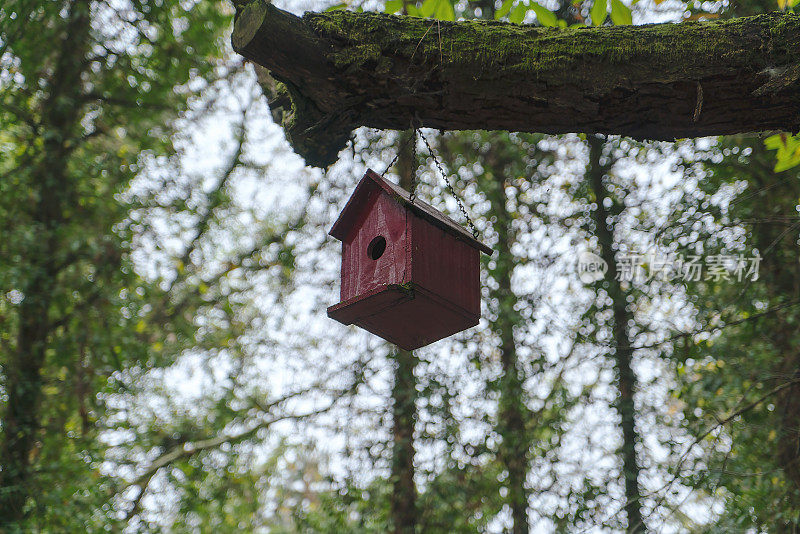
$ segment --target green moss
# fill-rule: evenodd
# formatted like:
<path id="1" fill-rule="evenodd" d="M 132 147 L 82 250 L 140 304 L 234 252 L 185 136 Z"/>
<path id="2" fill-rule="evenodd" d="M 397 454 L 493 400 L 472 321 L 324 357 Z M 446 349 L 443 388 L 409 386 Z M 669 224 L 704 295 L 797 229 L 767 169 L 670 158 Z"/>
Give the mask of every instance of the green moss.
<path id="1" fill-rule="evenodd" d="M 302 155 L 308 164 L 320 167 L 326 167 L 336 159 L 338 153 L 348 141 L 351 128 L 350 124 L 336 124 L 330 122 L 330 116 L 325 114 L 295 86 L 289 82 L 278 83 L 278 90 L 287 93 L 291 102 L 291 109 L 284 114 L 282 124 L 288 140 L 298 154 Z"/>
<path id="2" fill-rule="evenodd" d="M 335 12 L 307 13 L 302 20 L 258 0 L 240 11 L 240 19 L 248 12 L 253 21 L 238 22 L 233 41 L 251 58 L 290 77 L 297 87 L 286 86 L 292 103 L 283 123 L 294 148 L 311 164 L 328 165 L 345 145 L 350 131 L 354 126 L 394 127 L 411 121 L 418 109 L 435 111 L 430 116 L 440 123 L 482 127 L 483 123 L 456 120 L 452 118 L 482 100 L 501 108 L 497 95 L 526 108 L 532 124 L 549 132 L 548 125 L 536 121 L 538 107 L 570 108 L 571 103 L 560 102 L 562 85 L 581 90 L 582 108 L 591 114 L 604 99 L 617 106 L 615 113 L 626 113 L 617 98 L 620 89 L 635 90 L 655 84 L 671 85 L 662 91 L 677 102 L 686 83 L 742 77 L 751 92 L 755 83 L 761 84 L 761 71 L 789 74 L 775 84 L 779 91 L 796 84 L 795 54 L 800 44 L 800 15 L 777 13 L 720 21 L 636 26 L 560 29 L 486 21 L 448 22 L 373 13 Z M 611 119 L 614 126 L 608 131 L 663 138 L 671 136 L 648 126 L 622 124 Z M 292 39 L 255 39 L 260 33 L 273 37 L 276 32 Z M 436 114 L 449 97 L 455 104 L 443 114 Z M 569 129 L 561 123 L 551 129 L 556 134 Z M 494 124 L 505 128 L 516 123 L 508 120 Z M 296 65 L 296 57 L 306 62 Z"/>
<path id="3" fill-rule="evenodd" d="M 415 284 L 411 282 L 405 282 L 407 283 L 399 284 L 398 287 L 405 292 L 412 292 L 415 288 Z"/>
<path id="4" fill-rule="evenodd" d="M 635 64 L 641 65 L 643 61 L 680 63 L 688 76 L 708 69 L 709 60 L 735 53 L 743 68 L 756 69 L 764 68 L 754 59 L 761 55 L 758 50 L 765 41 L 800 34 L 800 15 L 773 13 L 756 17 L 707 22 L 590 28 L 559 29 L 486 21 L 448 22 L 373 13 L 329 12 L 305 14 L 305 20 L 316 34 L 334 44 L 330 58 L 336 66 L 347 73 L 369 68 L 388 73 L 391 69 L 436 70 L 447 76 L 462 78 L 466 75 L 494 77 L 523 73 L 546 76 L 549 83 L 584 75 L 586 69 L 602 64 L 616 68 L 623 74 Z M 760 30 L 754 33 L 751 28 L 754 20 Z M 753 45 L 743 49 L 743 43 Z"/>

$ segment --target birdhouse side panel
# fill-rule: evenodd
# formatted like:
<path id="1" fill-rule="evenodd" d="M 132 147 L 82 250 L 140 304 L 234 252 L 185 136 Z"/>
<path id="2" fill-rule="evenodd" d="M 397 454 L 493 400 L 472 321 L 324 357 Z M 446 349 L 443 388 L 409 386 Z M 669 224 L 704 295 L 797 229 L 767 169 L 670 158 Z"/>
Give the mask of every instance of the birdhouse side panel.
<path id="1" fill-rule="evenodd" d="M 407 282 L 408 266 L 410 258 L 406 217 L 406 209 L 383 192 L 376 194 L 364 218 L 351 230 L 350 234 L 343 244 L 341 297 L 342 301 L 358 296 L 385 284 L 401 284 Z"/>
<path id="2" fill-rule="evenodd" d="M 412 281 L 448 301 L 462 308 L 470 314 L 480 315 L 480 252 L 464 241 L 418 217 L 409 214 L 412 240 Z"/>

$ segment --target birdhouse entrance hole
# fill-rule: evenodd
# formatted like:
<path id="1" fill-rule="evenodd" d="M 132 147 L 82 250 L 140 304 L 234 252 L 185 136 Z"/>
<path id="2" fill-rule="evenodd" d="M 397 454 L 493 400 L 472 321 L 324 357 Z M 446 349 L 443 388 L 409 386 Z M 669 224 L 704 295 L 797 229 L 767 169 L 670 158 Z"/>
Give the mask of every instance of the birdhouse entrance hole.
<path id="1" fill-rule="evenodd" d="M 382 256 L 386 249 L 386 239 L 382 236 L 377 236 L 370 242 L 367 248 L 367 253 L 369 257 L 373 260 L 377 260 Z"/>

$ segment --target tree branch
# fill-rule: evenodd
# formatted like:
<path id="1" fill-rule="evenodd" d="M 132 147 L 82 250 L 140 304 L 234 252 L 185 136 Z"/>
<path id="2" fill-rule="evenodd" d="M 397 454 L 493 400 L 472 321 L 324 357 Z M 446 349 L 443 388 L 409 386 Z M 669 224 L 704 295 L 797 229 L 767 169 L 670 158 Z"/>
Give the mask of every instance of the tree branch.
<path id="1" fill-rule="evenodd" d="M 428 32 L 431 21 L 417 18 L 342 11 L 306 14 L 301 18 L 271 6 L 264 0 L 254 0 L 239 9 L 232 40 L 236 52 L 269 70 L 278 83 L 270 97 L 292 110 L 284 114 L 283 125 L 292 146 L 310 165 L 325 166 L 333 162 L 354 128 L 361 126 L 404 130 L 410 124 L 448 130 L 489 129 L 557 134 L 571 132 L 619 134 L 641 139 L 665 140 L 766 130 L 795 130 L 799 127 L 800 71 L 794 52 L 800 45 L 800 15 L 776 13 L 721 21 L 617 27 L 558 29 L 486 21 L 442 22 L 437 32 Z M 702 90 L 702 105 L 698 104 L 699 86 Z"/>

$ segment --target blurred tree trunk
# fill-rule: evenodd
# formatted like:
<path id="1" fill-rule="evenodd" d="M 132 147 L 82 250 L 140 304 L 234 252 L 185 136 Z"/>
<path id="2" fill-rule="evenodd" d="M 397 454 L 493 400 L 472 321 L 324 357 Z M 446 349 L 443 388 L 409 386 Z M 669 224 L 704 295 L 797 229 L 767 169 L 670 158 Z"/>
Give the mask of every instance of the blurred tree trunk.
<path id="1" fill-rule="evenodd" d="M 743 219 L 763 218 L 766 223 L 753 225 L 752 244 L 764 256 L 760 264 L 759 283 L 766 285 L 768 298 L 776 304 L 800 297 L 800 270 L 797 257 L 797 235 L 796 226 L 786 227 L 782 220 L 795 221 L 798 192 L 797 181 L 770 170 L 775 155 L 760 145 L 752 146 L 750 160 L 758 163 L 747 168 L 752 174 L 747 176 L 758 196 L 755 205 L 740 203 L 734 205 L 735 213 Z M 792 508 L 800 510 L 800 357 L 798 346 L 797 311 L 787 308 L 772 315 L 767 327 L 778 357 L 771 375 L 777 379 L 770 387 L 791 381 L 798 381 L 780 392 L 777 396 L 776 409 L 779 437 L 777 445 L 777 461 L 795 490 L 786 492 L 786 501 Z M 776 519 L 774 527 L 776 532 L 794 533 L 798 531 L 797 519 L 788 518 L 780 521 Z"/>
<path id="2" fill-rule="evenodd" d="M 500 340 L 499 350 L 501 367 L 501 375 L 497 384 L 500 395 L 497 426 L 497 432 L 503 438 L 498 455 L 508 474 L 506 485 L 508 492 L 508 502 L 512 512 L 514 534 L 524 534 L 529 531 L 527 510 L 528 506 L 528 494 L 526 488 L 529 441 L 526 431 L 528 414 L 524 399 L 523 377 L 519 364 L 514 332 L 515 325 L 521 320 L 515 308 L 517 299 L 511 285 L 515 264 L 511 248 L 516 240 L 512 226 L 514 217 L 507 211 L 506 176 L 510 162 L 500 156 L 497 150 L 491 147 L 482 162 L 485 168 L 485 193 L 490 204 L 490 213 L 495 219 L 494 226 L 498 239 L 496 245 L 495 267 L 489 270 L 498 287 L 491 291 L 490 299 L 497 301 L 497 315 L 489 327 Z"/>
<path id="3" fill-rule="evenodd" d="M 527 411 L 524 401 L 523 380 L 519 365 L 514 335 L 516 298 L 511 288 L 511 283 L 514 267 L 511 256 L 512 239 L 510 235 L 512 220 L 505 208 L 505 180 L 499 179 L 497 194 L 490 197 L 492 211 L 497 218 L 496 229 L 498 236 L 497 247 L 498 251 L 497 266 L 493 273 L 498 285 L 493 297 L 498 299 L 500 313 L 491 327 L 500 338 L 500 353 L 502 372 L 500 380 L 500 400 L 498 426 L 497 430 L 502 437 L 501 458 L 508 473 L 508 498 L 512 511 L 514 534 L 524 534 L 528 532 L 528 497 L 525 485 L 528 466 L 528 442 L 525 426 Z"/>
<path id="4" fill-rule="evenodd" d="M 496 217 L 495 230 L 498 234 L 496 266 L 492 273 L 498 286 L 492 295 L 498 302 L 500 312 L 491 327 L 500 340 L 500 355 L 502 374 L 499 384 L 500 393 L 499 414 L 497 429 L 502 438 L 501 460 L 508 473 L 508 501 L 511 508 L 513 524 L 512 529 L 513 534 L 527 534 L 529 530 L 528 511 L 528 494 L 526 483 L 529 461 L 530 440 L 526 430 L 526 422 L 530 419 L 524 399 L 524 381 L 519 365 L 516 342 L 514 336 L 514 326 L 521 319 L 515 309 L 517 298 L 511 286 L 515 263 L 511 249 L 515 241 L 513 229 L 513 216 L 507 211 L 506 178 L 509 173 L 508 167 L 512 162 L 501 156 L 501 152 L 490 148 L 484 159 L 488 176 L 487 197 L 490 201 L 491 213 Z M 481 7 L 481 18 L 494 21 L 496 9 L 493 0 L 482 0 L 476 3 Z M 520 153 L 516 156 L 521 160 L 524 154 Z"/>
<path id="5" fill-rule="evenodd" d="M 416 504 L 417 494 L 414 478 L 414 430 L 417 417 L 416 402 L 417 398 L 416 381 L 414 374 L 416 362 L 413 352 L 397 349 L 394 356 L 395 366 L 395 378 L 392 392 L 393 404 L 393 425 L 392 472 L 393 494 L 391 511 L 393 527 L 396 534 L 413 534 L 416 530 L 418 519 Z M 416 169 L 415 153 L 413 145 L 416 135 L 414 131 L 406 131 L 401 134 L 398 143 L 399 156 L 397 162 L 397 167 L 401 187 L 407 190 L 411 189 Z"/>
<path id="6" fill-rule="evenodd" d="M 641 493 L 639 485 L 639 466 L 637 458 L 636 447 L 640 440 L 635 424 L 636 412 L 634 397 L 637 386 L 636 376 L 631 366 L 632 354 L 628 325 L 633 316 L 628 308 L 627 295 L 620 282 L 616 277 L 614 245 L 614 223 L 610 220 L 611 214 L 605 203 L 609 199 L 613 205 L 616 201 L 609 195 L 603 180 L 612 165 L 601 163 L 604 144 L 603 138 L 596 136 L 589 136 L 590 155 L 587 170 L 588 184 L 593 195 L 596 208 L 591 212 L 601 252 L 601 256 L 608 266 L 602 283 L 612 301 L 613 316 L 612 333 L 612 348 L 615 366 L 618 395 L 616 405 L 621 421 L 623 442 L 620 451 L 622 461 L 625 490 L 625 507 L 628 523 L 627 532 L 632 533 L 642 532 L 646 530 L 641 511 Z"/>
<path id="7" fill-rule="evenodd" d="M 43 386 L 41 370 L 46 358 L 51 325 L 50 311 L 60 268 L 56 256 L 60 246 L 59 225 L 70 194 L 71 183 L 66 175 L 67 163 L 81 117 L 82 74 L 86 66 L 85 56 L 89 40 L 90 22 L 90 1 L 76 0 L 70 4 L 66 17 L 64 34 L 69 39 L 59 47 L 61 51 L 48 81 L 47 95 L 42 104 L 40 137 L 42 145 L 32 169 L 36 203 L 31 211 L 34 225 L 38 233 L 37 248 L 30 251 L 27 267 L 29 272 L 26 285 L 22 289 L 24 297 L 19 306 L 19 325 L 16 351 L 7 355 L 6 378 L 7 403 L 3 416 L 3 431 L 0 449 L 0 530 L 17 522 L 24 516 L 26 502 L 29 496 L 27 486 L 41 419 L 39 411 Z"/>

